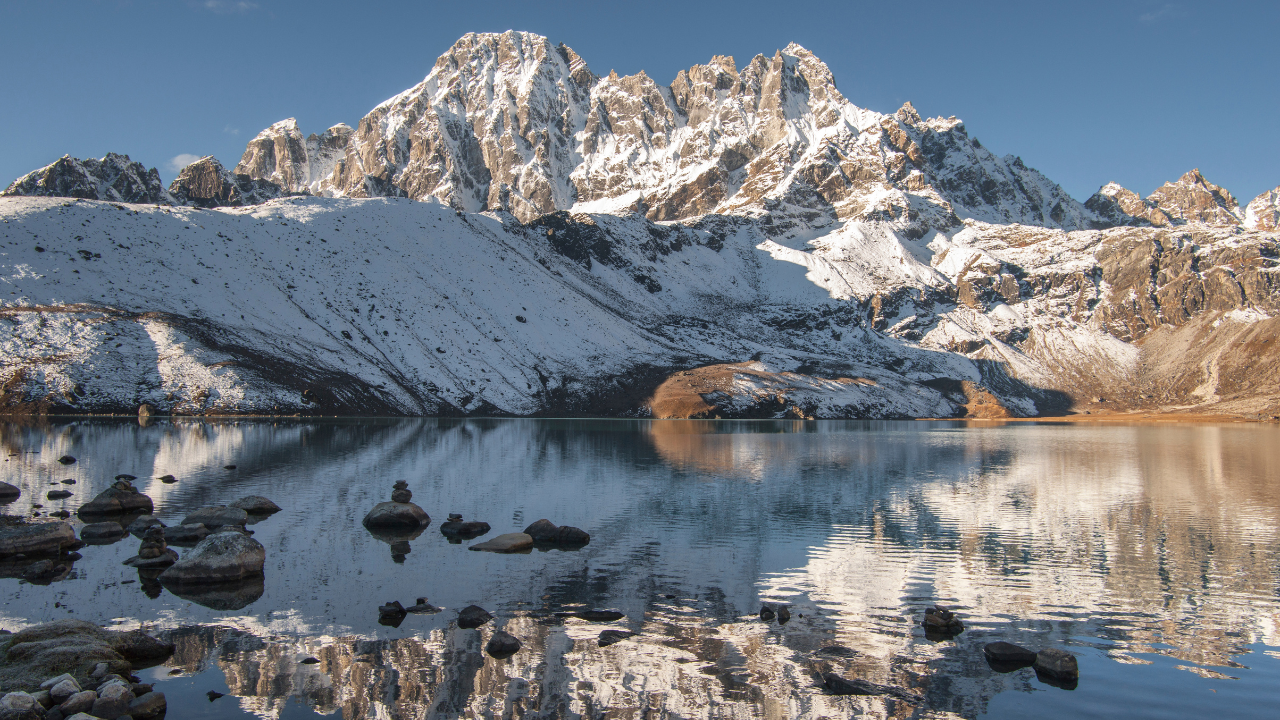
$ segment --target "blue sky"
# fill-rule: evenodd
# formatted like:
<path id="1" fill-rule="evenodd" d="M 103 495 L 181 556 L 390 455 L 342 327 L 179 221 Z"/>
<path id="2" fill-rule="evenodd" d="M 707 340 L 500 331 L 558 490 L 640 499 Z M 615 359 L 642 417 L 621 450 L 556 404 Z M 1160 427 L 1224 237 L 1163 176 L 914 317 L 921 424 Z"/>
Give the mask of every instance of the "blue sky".
<path id="1" fill-rule="evenodd" d="M 466 31 L 533 31 L 574 48 L 598 74 L 646 72 L 661 83 L 669 83 L 677 71 L 721 53 L 735 56 L 739 65 L 796 41 L 827 62 L 845 96 L 862 107 L 889 113 L 909 99 L 923 115 L 956 115 L 993 152 L 1017 154 L 1082 200 L 1111 179 L 1144 195 L 1195 166 L 1244 202 L 1280 183 L 1280 97 L 1276 77 L 1280 2 L 1117 0 L 1106 2 L 771 2 L 436 2 L 245 0 L 0 0 L 0 186 L 65 154 L 98 157 L 111 150 L 158 168 L 167 184 L 173 177 L 175 156 L 212 154 L 232 167 L 248 140 L 273 121 L 296 116 L 305 134 L 342 122 L 353 125 L 374 105 L 422 80 L 438 56 Z"/>

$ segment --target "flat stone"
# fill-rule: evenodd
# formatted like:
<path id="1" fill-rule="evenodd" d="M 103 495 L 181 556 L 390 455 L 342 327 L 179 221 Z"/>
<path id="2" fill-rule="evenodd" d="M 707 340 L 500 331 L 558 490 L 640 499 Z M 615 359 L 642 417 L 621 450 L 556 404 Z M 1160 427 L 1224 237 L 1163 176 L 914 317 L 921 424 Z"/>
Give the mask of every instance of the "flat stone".
<path id="1" fill-rule="evenodd" d="M 520 640 L 514 636 L 502 630 L 498 630 L 493 635 L 487 644 L 485 649 L 488 654 L 497 659 L 506 659 L 517 653 L 521 649 L 522 645 Z"/>
<path id="2" fill-rule="evenodd" d="M 70 546 L 76 542 L 75 533 L 70 524 L 63 522 L 36 522 L 28 524 L 11 527 L 0 530 L 0 557 L 19 554 L 58 554 L 64 546 Z"/>
<path id="3" fill-rule="evenodd" d="M 469 550 L 485 551 L 503 553 L 510 553 L 533 548 L 533 538 L 524 533 L 507 533 L 491 539 L 485 542 L 470 546 Z"/>
<path id="4" fill-rule="evenodd" d="M 228 507 L 241 509 L 252 515 L 258 515 L 273 514 L 282 510 L 279 506 L 266 497 L 256 496 L 246 496 L 230 503 Z"/>
<path id="5" fill-rule="evenodd" d="M 212 530 L 223 526 L 234 525 L 244 526 L 248 521 L 248 514 L 244 509 L 227 506 L 210 506 L 197 509 L 186 516 L 182 522 L 183 525 L 196 524 L 202 524 Z"/>
<path id="6" fill-rule="evenodd" d="M 460 611 L 458 617 L 457 624 L 459 628 L 469 629 L 479 627 L 490 621 L 493 616 L 483 609 L 475 605 L 470 605 Z"/>
<path id="7" fill-rule="evenodd" d="M 261 575 L 265 560 L 265 548 L 258 542 L 240 532 L 222 531 L 206 537 L 160 575 L 159 580 L 179 584 L 223 583 Z"/>
<path id="8" fill-rule="evenodd" d="M 125 530 L 119 523 L 108 521 L 104 522 L 86 524 L 81 528 L 80 539 L 89 544 L 107 544 L 112 543 L 126 536 Z"/>
<path id="9" fill-rule="evenodd" d="M 210 535 L 211 531 L 202 524 L 196 523 L 187 525 L 181 525 L 163 528 L 163 536 L 166 543 L 185 545 L 190 544 L 194 545 Z"/>
<path id="10" fill-rule="evenodd" d="M 163 693 L 151 691 L 136 697 L 129 703 L 128 714 L 136 720 L 158 717 L 166 711 L 166 700 Z"/>
<path id="11" fill-rule="evenodd" d="M 478 521 L 455 521 L 451 520 L 444 523 L 440 526 L 440 532 L 447 537 L 453 537 L 467 539 L 474 538 L 488 533 L 491 529 L 489 523 Z"/>
<path id="12" fill-rule="evenodd" d="M 153 557 L 145 558 L 138 556 L 131 557 L 121 563 L 140 569 L 157 569 L 166 568 L 174 564 L 179 560 L 179 556 L 176 551 L 166 548 L 161 555 Z"/>
<path id="13" fill-rule="evenodd" d="M 58 500 L 71 497 L 74 493 L 68 490 L 52 490 L 47 492 L 46 497 L 47 500 Z"/>
<path id="14" fill-rule="evenodd" d="M 1024 647 L 1003 641 L 998 641 L 984 645 L 983 650 L 985 658 L 992 667 L 998 671 L 1005 672 L 1016 669 L 1032 666 L 1036 662 L 1037 653 Z"/>
<path id="15" fill-rule="evenodd" d="M 20 691 L 15 691 L 6 694 L 0 698 L 0 710 L 26 710 L 34 708 L 37 704 L 35 698 L 30 694 Z"/>
<path id="16" fill-rule="evenodd" d="M 86 713 L 92 709 L 93 705 L 97 698 L 97 693 L 91 690 L 76 693 L 63 702 L 59 707 L 65 716 L 71 716 L 80 713 Z"/>
<path id="17" fill-rule="evenodd" d="M 1046 648 L 1037 653 L 1033 665 L 1036 671 L 1059 680 L 1074 680 L 1079 678 L 1079 672 L 1076 656 L 1069 652 L 1055 648 Z"/>

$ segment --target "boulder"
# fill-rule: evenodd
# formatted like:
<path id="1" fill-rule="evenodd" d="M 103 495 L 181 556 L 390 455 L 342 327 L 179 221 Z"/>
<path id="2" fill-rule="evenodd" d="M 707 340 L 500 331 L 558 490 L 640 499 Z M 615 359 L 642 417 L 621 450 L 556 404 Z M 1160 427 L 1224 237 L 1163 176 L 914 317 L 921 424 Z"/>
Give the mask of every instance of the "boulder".
<path id="1" fill-rule="evenodd" d="M 210 506 L 197 509 L 186 516 L 182 521 L 182 525 L 201 524 L 212 530 L 226 526 L 244 526 L 248 521 L 248 514 L 244 509 L 226 506 Z"/>
<path id="2" fill-rule="evenodd" d="M 39 688 L 41 690 L 48 690 L 69 679 L 77 687 L 77 691 L 79 691 L 79 687 L 74 677 L 68 673 L 63 673 L 63 674 L 50 678 L 40 683 Z"/>
<path id="3" fill-rule="evenodd" d="M 172 484 L 177 482 L 176 477 L 170 474 L 165 474 L 167 475 L 160 476 L 159 480 L 165 484 Z"/>
<path id="4" fill-rule="evenodd" d="M 163 528 L 163 537 L 166 543 L 181 545 L 196 545 L 212 533 L 204 524 L 196 523 Z"/>
<path id="5" fill-rule="evenodd" d="M 60 705 L 72 696 L 83 690 L 71 675 L 64 674 L 62 680 L 58 683 L 48 688 L 49 695 L 54 704 Z"/>
<path id="6" fill-rule="evenodd" d="M 485 649 L 487 653 L 496 659 L 506 659 L 517 653 L 521 649 L 522 645 L 520 640 L 514 636 L 502 630 L 498 630 L 493 635 L 488 642 Z"/>
<path id="7" fill-rule="evenodd" d="M 82 517 L 99 515 L 112 515 L 138 513 L 151 514 L 154 509 L 152 500 L 146 495 L 138 491 L 129 480 L 118 480 L 88 503 L 80 507 L 78 514 Z"/>
<path id="8" fill-rule="evenodd" d="M 8 483 L 0 482 L 0 504 L 7 504 L 19 498 L 21 494 L 21 490 L 17 487 Z"/>
<path id="9" fill-rule="evenodd" d="M 1054 648 L 1048 648 L 1040 651 L 1036 654 L 1033 666 L 1038 674 L 1043 674 L 1060 681 L 1070 681 L 1078 679 L 1079 673 L 1076 656 L 1069 652 Z"/>
<path id="10" fill-rule="evenodd" d="M 121 539 L 127 535 L 124 528 L 117 522 L 106 521 L 87 524 L 81 528 L 80 539 L 84 542 L 92 545 L 111 544 Z"/>
<path id="11" fill-rule="evenodd" d="M 512 553 L 530 549 L 533 545 L 533 539 L 525 533 L 507 533 L 496 537 L 490 540 L 469 547 L 470 550 L 485 551 L 503 553 Z"/>
<path id="12" fill-rule="evenodd" d="M 101 663 L 109 672 L 130 673 L 134 663 L 155 664 L 172 654 L 174 646 L 152 638 L 138 631 L 120 632 L 103 629 L 82 620 L 60 620 L 28 628 L 9 635 L 0 636 L 0 688 L 35 690 L 44 681 L 66 673 L 74 677 L 85 677 Z"/>
<path id="13" fill-rule="evenodd" d="M 773 620 L 776 616 L 775 612 L 769 605 L 762 605 L 762 606 L 759 612 L 759 616 L 762 621 L 769 622 Z"/>
<path id="14" fill-rule="evenodd" d="M 59 554 L 64 547 L 73 545 L 77 541 L 72 526 L 65 522 L 38 522 L 8 527 L 0 530 L 0 557 L 18 554 Z"/>
<path id="15" fill-rule="evenodd" d="M 63 490 L 52 490 L 47 492 L 46 497 L 47 500 L 58 500 L 67 498 L 72 496 L 74 493 L 68 490 Z"/>
<path id="16" fill-rule="evenodd" d="M 164 716 L 166 708 L 166 699 L 162 692 L 149 691 L 137 696 L 129 703 L 128 715 L 135 720 L 148 720 Z"/>
<path id="17" fill-rule="evenodd" d="M 984 656 L 990 666 L 998 672 L 1008 672 L 1018 669 L 1031 666 L 1035 663 L 1037 655 L 1034 651 L 1005 641 L 998 641 L 984 645 L 983 650 Z"/>
<path id="18" fill-rule="evenodd" d="M 412 531 L 420 529 L 430 524 L 430 518 L 426 512 L 413 503 L 398 503 L 394 501 L 379 503 L 364 517 L 363 524 L 368 529 L 381 529 L 397 531 Z"/>
<path id="19" fill-rule="evenodd" d="M 65 455 L 58 458 L 58 463 L 65 465 L 70 465 L 76 463 L 77 461 L 75 457 L 69 455 Z"/>
<path id="20" fill-rule="evenodd" d="M 473 521 L 464 522 L 459 519 L 445 522 L 439 527 L 442 534 L 449 538 L 470 539 L 483 535 L 490 531 L 490 526 L 487 522 Z"/>
<path id="21" fill-rule="evenodd" d="M 164 524 L 152 515 L 142 515 L 132 521 L 126 528 L 126 532 L 140 538 L 152 527 L 158 527 L 163 528 Z"/>
<path id="22" fill-rule="evenodd" d="M 92 716 L 100 718 L 114 718 L 128 714 L 130 703 L 135 699 L 129 686 L 122 683 L 109 684 L 99 690 L 97 698 L 88 712 Z"/>
<path id="23" fill-rule="evenodd" d="M 399 601 L 392 601 L 383 605 L 379 606 L 378 611 L 380 624 L 396 627 L 402 622 L 406 615 L 406 610 Z"/>
<path id="24" fill-rule="evenodd" d="M 0 711 L 16 711 L 33 710 L 38 703 L 32 695 L 21 691 L 5 693 L 0 699 Z"/>
<path id="25" fill-rule="evenodd" d="M 468 629 L 480 627 L 491 620 L 493 616 L 483 609 L 475 605 L 470 605 L 460 611 L 458 617 L 457 624 L 459 628 Z"/>
<path id="26" fill-rule="evenodd" d="M 636 635 L 636 633 L 626 631 L 609 629 L 602 631 L 599 636 L 597 643 L 599 647 L 605 647 L 616 643 Z"/>
<path id="27" fill-rule="evenodd" d="M 251 515 L 263 515 L 276 513 L 281 511 L 280 507 L 266 497 L 260 496 L 246 496 L 235 501 L 229 504 L 228 507 L 241 509 Z"/>
<path id="28" fill-rule="evenodd" d="M 590 539 L 589 534 L 578 528 L 570 526 L 557 526 L 546 519 L 540 519 L 526 528 L 524 532 L 532 537 L 535 542 L 552 544 L 577 546 L 588 544 Z"/>
<path id="29" fill-rule="evenodd" d="M 777 620 L 780 625 L 787 623 L 791 619 L 791 615 L 788 606 L 784 605 L 777 606 L 776 612 L 777 616 Z"/>
<path id="30" fill-rule="evenodd" d="M 160 575 L 160 581 L 175 584 L 192 584 L 223 583 L 261 575 L 265 560 L 265 548 L 257 541 L 240 532 L 230 531 L 221 531 L 204 538 L 189 552 Z"/>

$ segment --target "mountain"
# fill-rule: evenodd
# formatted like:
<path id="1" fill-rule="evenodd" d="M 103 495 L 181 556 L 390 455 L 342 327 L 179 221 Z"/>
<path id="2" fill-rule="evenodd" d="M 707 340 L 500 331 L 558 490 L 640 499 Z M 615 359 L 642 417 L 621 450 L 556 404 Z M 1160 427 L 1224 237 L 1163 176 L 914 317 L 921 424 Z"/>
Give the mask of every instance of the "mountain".
<path id="1" fill-rule="evenodd" d="M 71 202 L 45 197 L 0 198 L 0 275 L 6 283 L 0 405 L 12 412 L 133 412 L 142 404 L 173 413 L 534 414 L 730 417 L 990 417 L 1127 410 L 1280 415 L 1280 364 L 1275 342 L 1280 292 L 1274 194 L 1242 211 L 1230 194 L 1193 171 L 1144 199 L 1112 183 L 1082 205 L 1015 156 L 993 156 L 954 118 L 922 119 L 909 104 L 889 116 L 858 108 L 841 96 L 825 64 L 797 44 L 744 65 L 720 55 L 661 86 L 643 74 L 597 76 L 573 50 L 529 33 L 468 34 L 438 60 L 423 82 L 378 106 L 356 125 L 305 137 L 292 119 L 274 124 L 253 139 L 233 173 L 209 157 L 186 168 L 162 198 L 129 205 L 107 196 Z M 42 187 L 64 187 L 85 162 L 69 159 Z M 49 195 L 23 179 L 6 194 Z"/>
<path id="2" fill-rule="evenodd" d="M 109 153 L 101 159 L 78 159 L 65 156 L 51 164 L 21 177 L 0 193 L 0 197 L 11 196 L 40 196 L 63 197 L 136 203 L 150 203 L 171 202 L 155 168 L 148 170 L 140 163 L 132 162 L 127 155 Z"/>

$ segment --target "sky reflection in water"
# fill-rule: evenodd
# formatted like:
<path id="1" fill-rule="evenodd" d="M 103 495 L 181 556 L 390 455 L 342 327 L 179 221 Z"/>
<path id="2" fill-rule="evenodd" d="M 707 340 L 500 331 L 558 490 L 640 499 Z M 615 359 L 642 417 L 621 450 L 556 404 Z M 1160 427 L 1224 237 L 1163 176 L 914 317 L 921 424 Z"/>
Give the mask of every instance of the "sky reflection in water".
<path id="1" fill-rule="evenodd" d="M 261 493 L 285 509 L 251 528 L 268 551 L 264 583 L 230 599 L 148 597 L 136 571 L 119 563 L 136 552 L 137 539 L 86 548 L 68 576 L 45 587 L 4 578 L 0 622 L 6 630 L 67 616 L 170 633 L 180 650 L 166 666 L 146 671 L 169 696 L 171 716 L 362 717 L 550 716 L 819 717 L 1075 716 L 1198 717 L 1212 713 L 1268 718 L 1280 697 L 1280 555 L 1280 429 L 1257 425 L 1062 426 L 818 421 L 422 420 L 134 423 L 90 420 L 2 426 L 4 480 L 24 489 L 8 514 L 76 508 L 125 472 L 155 501 L 160 520 L 175 525 L 189 510 Z M 491 523 L 493 537 L 544 517 L 588 530 L 593 540 L 582 550 L 495 556 L 448 543 L 437 529 L 449 511 Z M 999 638 L 1031 647 L 1063 646 L 1080 655 L 1081 681 L 1074 691 L 1043 685 L 1029 669 L 1001 675 L 986 667 L 980 647 Z M 403 478 L 434 522 L 400 557 L 360 526 L 361 517 Z M 924 697 L 923 705 L 822 693 L 811 671 L 818 650 L 835 644 L 852 649 L 851 657 L 828 659 L 845 675 L 901 687 Z M 931 642 L 918 625 L 922 610 L 936 602 L 956 608 L 969 628 L 953 641 Z M 394 599 L 410 605 L 420 595 L 446 610 L 389 627 L 377 623 L 377 605 Z M 483 644 L 497 627 L 521 637 L 525 649 L 506 662 L 483 655 Z M 557 620 L 551 612 L 582 607 L 619 609 L 627 618 L 607 624 Z M 478 631 L 455 628 L 456 611 L 473 602 L 495 613 L 497 620 Z M 790 604 L 793 619 L 785 627 L 756 618 L 761 602 Z M 607 627 L 638 632 L 632 639 L 600 649 L 595 638 Z M 64 477 L 78 480 L 68 501 L 45 501 L 45 492 Z M 230 694 L 212 704 L 203 698 L 210 688 Z M 55 462 L 64 453 L 80 460 L 67 468 Z"/>

